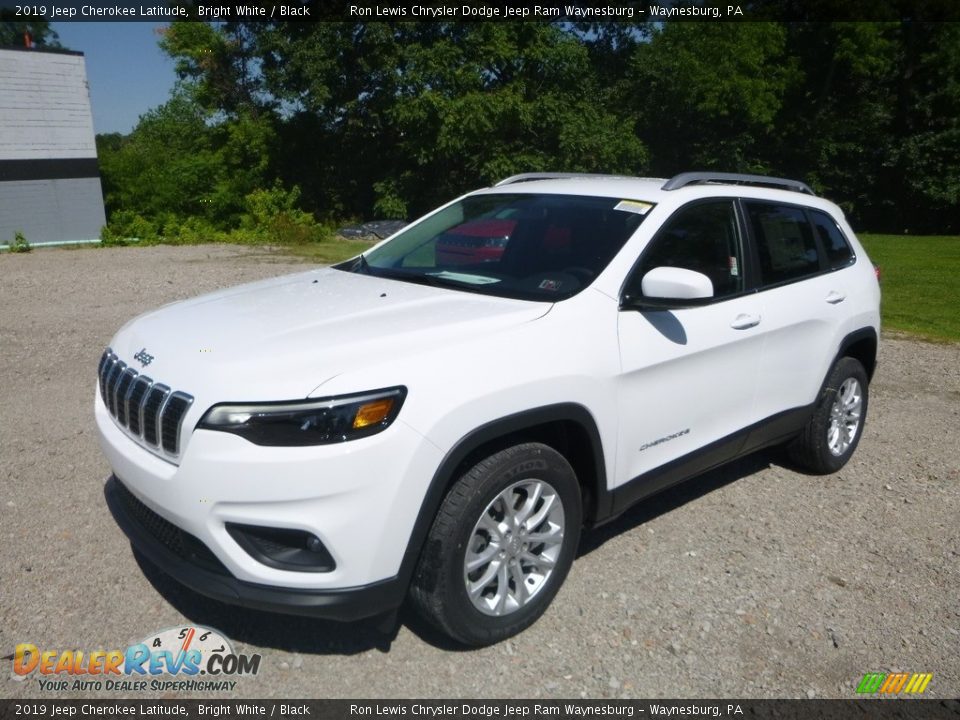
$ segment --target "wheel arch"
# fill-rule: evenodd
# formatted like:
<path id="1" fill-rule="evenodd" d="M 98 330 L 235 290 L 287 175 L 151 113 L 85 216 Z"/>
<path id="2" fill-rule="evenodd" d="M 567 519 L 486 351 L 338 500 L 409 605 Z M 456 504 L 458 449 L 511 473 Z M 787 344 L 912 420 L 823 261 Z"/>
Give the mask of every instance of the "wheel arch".
<path id="1" fill-rule="evenodd" d="M 523 411 L 483 424 L 460 439 L 446 454 L 431 479 L 409 538 L 399 575 L 405 587 L 409 585 L 433 522 L 447 492 L 463 471 L 477 461 L 508 446 L 524 442 L 541 442 L 560 452 L 573 467 L 583 492 L 585 524 L 609 513 L 609 509 L 597 506 L 610 500 L 606 487 L 605 461 L 599 430 L 591 414 L 584 406 L 574 403 L 561 403 Z"/>
<path id="2" fill-rule="evenodd" d="M 833 364 L 841 358 L 847 356 L 851 357 L 859 361 L 866 371 L 868 381 L 872 381 L 876 366 L 878 345 L 878 338 L 876 330 L 872 327 L 865 327 L 850 333 L 841 341 L 839 350 Z"/>

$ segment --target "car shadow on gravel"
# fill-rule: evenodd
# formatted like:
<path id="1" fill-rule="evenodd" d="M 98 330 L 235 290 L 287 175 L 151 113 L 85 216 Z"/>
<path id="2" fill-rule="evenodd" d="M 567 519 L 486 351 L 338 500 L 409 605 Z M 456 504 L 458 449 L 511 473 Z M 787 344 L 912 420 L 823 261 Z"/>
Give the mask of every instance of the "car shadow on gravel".
<path id="1" fill-rule="evenodd" d="M 788 467 L 787 461 L 782 450 L 771 449 L 759 451 L 728 464 L 678 484 L 634 505 L 617 518 L 593 530 L 587 532 L 582 536 L 577 558 L 588 555 L 611 539 L 738 480 L 763 470 L 773 464 Z"/>
<path id="2" fill-rule="evenodd" d="M 265 612 L 226 604 L 201 595 L 173 580 L 148 559 L 131 547 L 135 558 L 146 578 L 162 597 L 189 620 L 197 624 L 214 628 L 233 640 L 264 648 L 271 648 L 293 653 L 351 655 L 374 649 L 387 653 L 399 629 L 399 622 L 388 623 L 388 629 L 380 628 L 376 619 L 346 623 L 306 617 Z"/>
<path id="3" fill-rule="evenodd" d="M 199 594 L 173 580 L 141 554 L 132 550 L 144 575 L 162 597 L 192 622 L 217 629 L 232 639 L 255 646 L 293 653 L 328 655 L 353 655 L 373 649 L 388 653 L 402 625 L 423 641 L 440 650 L 455 652 L 471 650 L 458 644 L 426 623 L 407 605 L 401 608 L 397 617 L 384 621 L 373 619 L 347 623 L 290 615 L 277 614 L 228 605 Z M 763 470 L 772 463 L 787 466 L 786 460 L 778 450 L 759 452 L 675 486 L 639 503 L 614 520 L 583 535 L 577 557 L 587 556 L 609 540 L 742 478 Z"/>

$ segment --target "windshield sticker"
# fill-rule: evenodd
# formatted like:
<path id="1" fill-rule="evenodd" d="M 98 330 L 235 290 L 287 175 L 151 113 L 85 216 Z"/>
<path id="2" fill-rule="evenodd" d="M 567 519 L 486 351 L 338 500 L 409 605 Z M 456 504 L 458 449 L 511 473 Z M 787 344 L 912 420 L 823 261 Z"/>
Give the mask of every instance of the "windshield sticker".
<path id="1" fill-rule="evenodd" d="M 550 279 L 544 279 L 539 283 L 538 288 L 542 290 L 554 291 L 558 291 L 563 283 L 561 281 Z"/>
<path id="2" fill-rule="evenodd" d="M 472 274 L 444 271 L 437 273 L 428 273 L 430 276 L 453 281 L 470 284 L 479 285 L 491 284 L 500 282 L 499 279 L 486 276 L 476 275 Z"/>
<path id="3" fill-rule="evenodd" d="M 637 214 L 644 215 L 653 207 L 652 203 L 630 200 L 621 200 L 613 209 Z"/>

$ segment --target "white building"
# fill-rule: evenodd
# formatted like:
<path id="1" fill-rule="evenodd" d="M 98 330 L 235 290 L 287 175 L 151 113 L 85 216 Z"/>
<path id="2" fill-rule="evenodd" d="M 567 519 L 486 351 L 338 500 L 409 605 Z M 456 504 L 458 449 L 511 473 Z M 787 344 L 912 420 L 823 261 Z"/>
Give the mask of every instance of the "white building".
<path id="1" fill-rule="evenodd" d="M 99 238 L 105 217 L 84 58 L 79 52 L 11 48 L 0 50 L 0 245 L 10 242 L 19 230 L 31 244 L 59 241 L 93 240 Z"/>

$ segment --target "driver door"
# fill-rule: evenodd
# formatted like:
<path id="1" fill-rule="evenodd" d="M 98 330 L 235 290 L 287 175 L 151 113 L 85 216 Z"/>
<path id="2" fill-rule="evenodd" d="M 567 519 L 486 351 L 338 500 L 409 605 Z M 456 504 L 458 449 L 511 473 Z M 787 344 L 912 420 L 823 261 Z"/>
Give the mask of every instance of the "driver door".
<path id="1" fill-rule="evenodd" d="M 736 203 L 731 199 L 714 199 L 688 204 L 675 213 L 645 248 L 625 287 L 624 296 L 641 297 L 641 278 L 653 268 L 665 266 L 690 269 L 710 277 L 714 292 L 713 299 L 705 304 L 674 309 L 641 310 L 624 308 L 619 311 L 618 328 L 621 368 L 618 391 L 619 428 L 616 482 L 623 487 L 617 500 L 630 502 L 729 458 L 742 446 L 744 438 L 733 434 L 754 422 L 754 395 L 763 342 L 760 305 L 755 293 L 747 293 L 744 275 L 744 243 Z"/>

